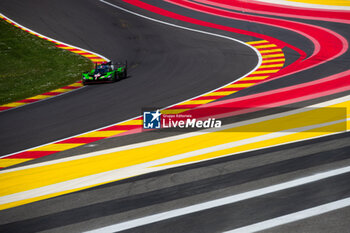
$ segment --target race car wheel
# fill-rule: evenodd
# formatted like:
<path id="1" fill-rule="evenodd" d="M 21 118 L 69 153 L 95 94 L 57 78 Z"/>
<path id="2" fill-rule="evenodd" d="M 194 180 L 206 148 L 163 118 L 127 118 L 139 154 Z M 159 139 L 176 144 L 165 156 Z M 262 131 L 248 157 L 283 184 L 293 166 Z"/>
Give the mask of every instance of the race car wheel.
<path id="1" fill-rule="evenodd" d="M 127 78 L 127 69 L 125 67 L 124 74 L 124 78 Z"/>
<path id="2" fill-rule="evenodd" d="M 114 75 L 114 82 L 118 81 L 119 80 L 119 76 L 116 72 Z"/>

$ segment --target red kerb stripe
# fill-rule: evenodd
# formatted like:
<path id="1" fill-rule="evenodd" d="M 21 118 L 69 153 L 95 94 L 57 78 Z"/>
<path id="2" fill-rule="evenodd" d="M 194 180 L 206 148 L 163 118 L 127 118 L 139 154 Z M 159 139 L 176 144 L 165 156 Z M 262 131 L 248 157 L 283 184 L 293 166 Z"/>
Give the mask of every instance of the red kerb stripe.
<path id="1" fill-rule="evenodd" d="M 24 151 L 26 152 L 21 152 L 4 158 L 9 159 L 14 158 L 19 159 L 23 159 L 34 158 L 32 159 L 38 158 L 52 154 L 53 154 L 59 151 Z"/>
<path id="2" fill-rule="evenodd" d="M 75 137 L 77 138 L 72 138 L 61 141 L 56 143 L 56 144 L 67 143 L 89 143 L 94 142 L 105 138 L 103 137 Z"/>

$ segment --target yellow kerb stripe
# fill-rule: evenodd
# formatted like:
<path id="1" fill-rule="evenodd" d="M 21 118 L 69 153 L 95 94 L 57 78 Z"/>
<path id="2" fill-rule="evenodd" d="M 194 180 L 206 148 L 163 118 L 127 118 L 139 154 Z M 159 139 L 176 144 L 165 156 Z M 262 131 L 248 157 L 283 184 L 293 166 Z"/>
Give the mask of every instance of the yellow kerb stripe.
<path id="1" fill-rule="evenodd" d="M 125 132 L 125 130 L 114 130 L 110 131 L 97 131 L 84 134 L 77 136 L 80 137 L 109 137 Z"/>
<path id="2" fill-rule="evenodd" d="M 34 96 L 29 98 L 30 99 L 44 99 L 54 96 L 52 95 L 38 95 Z"/>
<path id="3" fill-rule="evenodd" d="M 77 51 L 70 51 L 70 52 L 79 54 L 83 52 Z M 83 54 L 82 56 L 84 56 Z"/>
<path id="4" fill-rule="evenodd" d="M 74 83 L 68 86 L 77 87 L 83 86 L 82 83 Z"/>
<path id="5" fill-rule="evenodd" d="M 274 68 L 281 67 L 285 64 L 283 63 L 279 63 L 281 64 L 267 65 L 263 65 L 258 68 Z"/>
<path id="6" fill-rule="evenodd" d="M 241 84 L 232 84 L 225 87 L 228 88 L 236 88 L 245 87 L 249 87 L 255 84 L 256 83 L 243 83 Z"/>
<path id="7" fill-rule="evenodd" d="M 283 50 L 279 49 L 274 49 L 270 50 L 260 50 L 259 52 L 262 54 L 267 53 L 280 52 Z"/>
<path id="8" fill-rule="evenodd" d="M 119 125 L 142 125 L 143 124 L 142 119 L 138 119 L 140 120 L 132 120 L 128 121 L 118 124 Z"/>
<path id="9" fill-rule="evenodd" d="M 203 96 L 224 96 L 232 94 L 238 91 L 219 91 L 217 92 L 212 92 L 205 95 Z"/>
<path id="10" fill-rule="evenodd" d="M 262 45 L 254 46 L 254 47 L 259 49 L 260 48 L 269 48 L 278 47 L 276 45 L 272 44 L 268 44 L 266 45 Z"/>
<path id="11" fill-rule="evenodd" d="M 7 167 L 17 164 L 22 163 L 33 159 L 0 159 L 0 167 Z"/>
<path id="12" fill-rule="evenodd" d="M 255 76 L 249 77 L 248 75 L 248 77 L 241 79 L 244 80 L 248 81 L 251 80 L 262 80 L 270 76 Z"/>
<path id="13" fill-rule="evenodd" d="M 178 104 L 179 105 L 192 105 L 201 104 L 205 104 L 210 102 L 216 99 L 207 99 L 205 100 L 194 100 L 188 101 Z"/>
<path id="14" fill-rule="evenodd" d="M 104 59 L 92 59 L 92 61 L 97 62 L 102 62 L 107 60 Z"/>
<path id="15" fill-rule="evenodd" d="M 245 42 L 248 44 L 252 45 L 257 44 L 268 43 L 268 41 L 264 40 L 259 40 L 261 41 L 257 41 Z"/>
<path id="16" fill-rule="evenodd" d="M 21 106 L 26 104 L 27 103 L 17 102 L 13 102 L 11 103 L 6 104 L 0 106 L 2 107 L 16 107 Z"/>
<path id="17" fill-rule="evenodd" d="M 159 111 L 163 114 L 177 114 L 182 113 L 190 109 L 166 109 L 164 110 Z"/>
<path id="18" fill-rule="evenodd" d="M 269 58 L 280 57 L 284 57 L 284 54 L 282 53 L 278 53 L 280 54 L 273 54 L 267 55 L 263 55 L 262 58 Z"/>
<path id="19" fill-rule="evenodd" d="M 73 51 L 76 53 L 86 53 L 86 51 L 79 50 L 77 51 Z M 86 56 L 86 55 L 85 54 L 85 56 Z"/>
<path id="20" fill-rule="evenodd" d="M 62 143 L 60 144 L 52 144 L 44 146 L 39 147 L 34 149 L 28 150 L 31 151 L 62 151 L 66 150 L 83 145 L 86 143 Z"/>
<path id="21" fill-rule="evenodd" d="M 285 59 L 283 58 L 279 59 L 264 60 L 262 61 L 263 65 L 265 63 L 270 63 L 281 62 L 285 62 Z"/>
<path id="22" fill-rule="evenodd" d="M 60 43 L 55 41 L 48 38 L 45 38 L 49 41 L 57 44 L 61 44 Z"/>
<path id="23" fill-rule="evenodd" d="M 77 49 L 74 47 L 67 46 L 63 47 L 61 47 L 59 48 L 66 49 Z"/>
<path id="24" fill-rule="evenodd" d="M 260 70 L 256 71 L 250 74 L 260 74 L 275 73 L 279 71 L 280 70 L 261 70 L 259 71 Z"/>
<path id="25" fill-rule="evenodd" d="M 51 92 L 61 92 L 59 93 L 68 92 L 72 90 L 73 89 L 68 89 L 58 88 L 60 89 L 56 89 Z"/>
<path id="26" fill-rule="evenodd" d="M 97 55 L 89 54 L 88 55 L 84 55 L 82 56 L 89 57 L 97 57 Z"/>

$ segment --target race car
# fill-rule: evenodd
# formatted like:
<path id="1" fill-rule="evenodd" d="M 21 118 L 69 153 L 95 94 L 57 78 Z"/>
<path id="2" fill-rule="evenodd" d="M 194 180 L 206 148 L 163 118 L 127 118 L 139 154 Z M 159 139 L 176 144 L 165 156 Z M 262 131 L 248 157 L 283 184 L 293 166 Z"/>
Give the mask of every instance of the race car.
<path id="1" fill-rule="evenodd" d="M 115 82 L 119 80 L 127 77 L 127 61 L 124 62 L 126 63 L 118 63 L 114 64 L 111 62 L 104 62 L 99 64 L 95 64 L 95 68 L 90 72 L 86 72 L 82 74 L 82 84 L 85 85 L 96 83 L 98 83 Z"/>

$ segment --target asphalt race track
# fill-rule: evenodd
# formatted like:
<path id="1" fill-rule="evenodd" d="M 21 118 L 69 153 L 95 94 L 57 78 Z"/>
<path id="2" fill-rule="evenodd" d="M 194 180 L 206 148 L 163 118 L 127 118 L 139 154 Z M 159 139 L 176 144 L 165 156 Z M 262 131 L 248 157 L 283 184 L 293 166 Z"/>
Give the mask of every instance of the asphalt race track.
<path id="1" fill-rule="evenodd" d="M 85 132 L 139 115 L 143 107 L 165 107 L 214 89 L 242 76 L 254 68 L 257 62 L 256 53 L 246 46 L 223 39 L 191 32 L 140 19 L 132 15 L 111 9 L 103 4 L 93 0 L 86 2 L 59 1 L 41 4 L 28 1 L 8 2 L 2 1 L 0 6 L 4 13 L 20 23 L 46 35 L 102 54 L 114 61 L 123 61 L 128 58 L 130 66 L 129 78 L 116 84 L 106 85 L 94 85 L 75 92 L 34 105 L 1 114 L 1 140 L 0 146 L 2 155 L 43 144 L 63 138 Z M 82 3 L 87 6 L 82 11 L 81 7 Z M 246 59 L 240 59 L 243 53 Z M 27 11 L 30 7 L 34 11 Z M 73 17 L 66 17 L 69 13 Z M 53 13 L 57 15 L 52 18 Z"/>
<path id="2" fill-rule="evenodd" d="M 299 11 L 295 12 L 294 18 L 279 14 L 271 8 L 272 15 L 246 12 L 210 4 L 228 2 L 223 0 L 203 1 L 170 0 L 166 1 L 109 0 L 110 5 L 98 0 L 54 0 L 50 1 L 28 0 L 1 0 L 0 12 L 22 25 L 52 38 L 99 53 L 114 61 L 128 60 L 130 67 L 128 78 L 116 83 L 103 85 L 91 85 L 57 97 L 0 113 L 0 156 L 5 155 L 86 132 L 140 115 L 144 107 L 165 107 L 202 94 L 236 80 L 254 69 L 258 63 L 258 56 L 252 48 L 240 43 L 215 36 L 178 28 L 148 20 L 113 7 L 111 4 L 148 17 L 184 27 L 226 36 L 245 42 L 262 40 L 262 35 L 284 44 L 285 68 L 271 80 L 242 90 L 217 100 L 211 104 L 231 104 L 237 99 L 258 95 L 269 102 L 269 96 L 263 93 L 348 74 L 350 55 L 347 44 L 350 40 L 350 13 L 340 14 L 329 21 L 320 19 L 317 12 L 311 15 L 315 19 L 298 17 Z M 319 137 L 307 137 L 241 151 L 227 150 L 224 156 L 205 157 L 191 161 L 184 158 L 178 162 L 155 164 L 152 168 L 162 165 L 164 169 L 156 169 L 107 182 L 70 192 L 24 202 L 13 207 L 0 207 L 0 232 L 82 232 L 96 230 L 95 232 L 239 232 L 349 232 L 350 207 L 337 201 L 350 202 L 350 135 L 346 124 L 337 132 L 322 130 Z M 52 180 L 74 169 L 89 178 L 104 164 L 97 162 L 95 167 L 77 163 L 72 165 L 69 159 L 89 153 L 105 153 L 118 147 L 150 142 L 150 140 L 167 140 L 169 136 L 182 137 L 182 132 L 149 132 L 105 139 L 6 168 L 1 182 L 6 178 L 6 171 L 27 165 L 38 166 L 43 162 L 54 164 L 57 159 L 67 159 L 69 167 L 55 173 L 43 169 L 42 175 L 48 174 Z M 229 123 L 250 120 L 312 105 L 343 107 L 342 103 L 349 103 L 349 77 L 336 92 L 314 90 L 311 97 L 296 101 L 287 101 L 280 108 L 247 113 L 232 119 Z M 136 160 L 159 153 L 174 155 L 186 153 L 169 139 L 162 148 L 163 141 L 152 142 Z M 226 145 L 229 136 L 203 136 L 203 142 L 181 137 L 183 144 L 190 152 L 200 150 L 199 145 L 215 146 L 213 141 L 222 139 L 222 145 Z M 24 177 L 18 183 L 28 187 L 37 180 L 35 175 L 15 170 Z M 325 123 L 316 121 L 327 117 L 301 114 L 314 125 Z M 235 28 L 248 33 L 237 33 L 222 29 Z M 286 124 L 304 126 L 291 119 Z M 327 35 L 336 39 L 327 42 Z M 204 26 L 198 21 L 212 23 Z M 7 185 L 11 190 L 17 183 Z M 0 206 L 5 202 L 0 195 Z M 285 21 L 284 27 L 276 25 Z M 347 120 L 350 112 L 345 110 Z M 321 212 L 334 206 L 333 210 Z M 213 25 L 222 25 L 221 30 Z M 239 19 L 248 16 L 249 20 Z"/>

